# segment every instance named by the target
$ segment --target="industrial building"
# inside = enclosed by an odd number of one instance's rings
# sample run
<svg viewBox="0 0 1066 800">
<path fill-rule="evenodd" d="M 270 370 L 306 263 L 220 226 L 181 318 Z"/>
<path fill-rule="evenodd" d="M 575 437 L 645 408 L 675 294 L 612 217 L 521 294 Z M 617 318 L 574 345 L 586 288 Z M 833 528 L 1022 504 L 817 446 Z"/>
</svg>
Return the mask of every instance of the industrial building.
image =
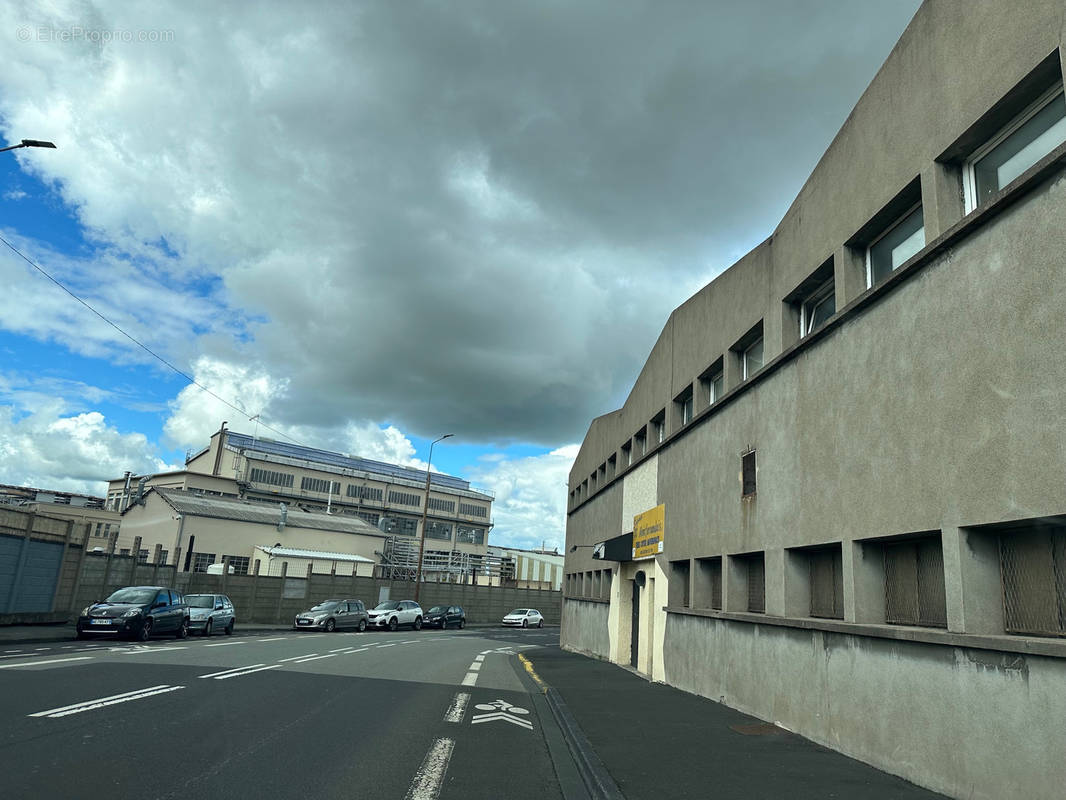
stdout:
<svg viewBox="0 0 1066 800">
<path fill-rule="evenodd" d="M 771 235 L 671 313 L 623 407 L 592 420 L 570 476 L 562 635 L 564 647 L 630 666 L 651 679 L 710 697 L 949 796 L 972 798 L 1062 798 L 1066 777 L 1066 490 L 1066 105 L 1062 89 L 1066 17 L 1062 1 L 928 0 L 920 9 Z"/>
</svg>

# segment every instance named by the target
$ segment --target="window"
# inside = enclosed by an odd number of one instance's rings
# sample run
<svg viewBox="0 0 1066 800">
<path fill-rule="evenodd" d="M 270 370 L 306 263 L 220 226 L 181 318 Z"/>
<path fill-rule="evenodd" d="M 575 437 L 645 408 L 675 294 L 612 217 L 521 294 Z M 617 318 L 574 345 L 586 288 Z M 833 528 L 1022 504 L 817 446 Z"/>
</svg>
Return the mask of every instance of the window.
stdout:
<svg viewBox="0 0 1066 800">
<path fill-rule="evenodd" d="M 690 385 L 676 397 L 674 401 L 680 426 L 684 426 L 688 424 L 692 421 L 694 410 L 694 406 L 693 391 Z"/>
<path fill-rule="evenodd" d="M 607 478 L 613 478 L 617 471 L 617 460 L 615 455 L 611 455 L 607 461 Z"/>
<path fill-rule="evenodd" d="M 421 496 L 417 494 L 393 491 L 388 491 L 388 502 L 393 503 L 406 505 L 421 506 Z"/>
<path fill-rule="evenodd" d="M 800 336 L 805 337 L 820 327 L 836 312 L 834 279 L 832 277 L 800 303 Z"/>
<path fill-rule="evenodd" d="M 294 475 L 287 473 L 272 471 L 259 468 L 251 468 L 250 481 L 253 483 L 259 483 L 287 488 L 292 488 L 294 484 Z"/>
<path fill-rule="evenodd" d="M 157 563 L 160 565 L 166 565 L 168 557 L 168 551 L 164 549 L 160 550 L 159 559 Z"/>
<path fill-rule="evenodd" d="M 1050 526 L 1034 526 L 1033 530 L 1001 534 L 999 540 L 1000 568 L 1002 578 L 1005 628 L 1007 633 L 1066 637 L 1066 528 L 1060 525 Z"/>
<path fill-rule="evenodd" d="M 651 421 L 653 434 L 657 444 L 662 444 L 665 438 L 665 409 L 662 409 Z"/>
<path fill-rule="evenodd" d="M 885 595 L 886 623 L 893 624 L 933 627 L 946 627 L 946 605 L 942 553 L 940 536 L 937 534 L 900 542 L 888 543 L 884 547 Z"/>
<path fill-rule="evenodd" d="M 487 508 L 484 506 L 468 504 L 460 502 L 459 505 L 459 513 L 465 515 L 487 518 L 488 512 Z"/>
<path fill-rule="evenodd" d="M 129 556 L 130 554 L 130 549 L 128 548 L 121 548 L 119 554 L 121 556 Z"/>
<path fill-rule="evenodd" d="M 357 485 L 349 484 L 347 487 L 347 496 L 363 500 L 381 501 L 383 497 L 383 489 L 376 487 L 371 487 L 363 485 Z"/>
<path fill-rule="evenodd" d="M 742 358 L 742 376 L 745 381 L 763 367 L 763 339 L 760 337 L 743 351 Z"/>
<path fill-rule="evenodd" d="M 228 558 L 230 570 L 236 575 L 247 575 L 249 572 L 249 565 L 250 561 L 249 557 L 243 557 L 231 555 L 224 555 L 223 558 Z"/>
<path fill-rule="evenodd" d="M 923 209 L 920 204 L 910 209 L 867 248 L 867 286 L 871 287 L 885 279 L 893 271 L 917 253 L 925 246 Z"/>
<path fill-rule="evenodd" d="M 720 357 L 700 378 L 701 401 L 707 406 L 712 405 L 720 399 L 724 393 L 724 378 L 722 360 Z"/>
<path fill-rule="evenodd" d="M 388 522 L 386 526 L 386 532 L 393 535 L 415 536 L 418 534 L 418 529 L 419 520 L 414 518 L 388 517 Z"/>
<path fill-rule="evenodd" d="M 757 486 L 756 479 L 757 475 L 756 458 L 755 450 L 752 450 L 742 455 L 742 498 L 747 498 L 755 495 Z"/>
<path fill-rule="evenodd" d="M 356 516 L 372 525 L 377 526 L 380 517 L 377 513 L 357 511 Z"/>
<path fill-rule="evenodd" d="M 670 606 L 690 607 L 690 563 L 688 559 L 669 562 L 670 573 L 668 595 L 668 602 Z"/>
<path fill-rule="evenodd" d="M 206 572 L 207 567 L 211 564 L 215 562 L 215 554 L 201 553 L 193 553 L 192 572 Z"/>
<path fill-rule="evenodd" d="M 1061 84 L 1047 92 L 983 146 L 965 163 L 964 178 L 967 212 L 974 210 L 1066 140 L 1066 101 Z"/>
<path fill-rule="evenodd" d="M 722 557 L 696 558 L 696 596 L 694 600 L 695 607 L 722 610 Z"/>
<path fill-rule="evenodd" d="M 646 426 L 640 429 L 634 436 L 634 449 L 636 453 L 636 457 L 643 457 L 647 451 L 647 435 Z"/>
<path fill-rule="evenodd" d="M 747 380 L 762 368 L 764 359 L 763 323 L 761 319 L 739 339 L 730 349 L 731 357 L 736 365 L 741 380 Z"/>
<path fill-rule="evenodd" d="M 763 552 L 744 556 L 742 560 L 746 567 L 747 599 L 746 611 L 753 613 L 765 613 L 765 569 Z"/>
<path fill-rule="evenodd" d="M 149 550 L 143 548 L 138 550 L 138 562 L 140 563 L 147 564 L 148 562 Z"/>
<path fill-rule="evenodd" d="M 449 513 L 455 513 L 455 503 L 456 502 L 433 497 L 429 497 L 427 505 L 428 509 L 438 511 Z"/>
<path fill-rule="evenodd" d="M 485 529 L 477 527 L 470 527 L 459 525 L 457 528 L 456 542 L 482 545 L 485 543 Z"/>
<path fill-rule="evenodd" d="M 633 465 L 633 450 L 631 442 L 627 442 L 621 446 L 622 460 L 626 467 Z"/>
<path fill-rule="evenodd" d="M 842 560 L 841 546 L 837 545 L 830 548 L 812 550 L 807 554 L 809 571 L 810 601 L 810 617 L 843 619 Z"/>
<path fill-rule="evenodd" d="M 304 477 L 301 480 L 301 490 L 317 492 L 329 494 L 340 494 L 340 483 L 324 479 Z"/>
<path fill-rule="evenodd" d="M 427 520 L 426 527 L 426 538 L 441 540 L 446 540 L 450 541 L 452 537 L 453 525 L 449 523 Z"/>
</svg>

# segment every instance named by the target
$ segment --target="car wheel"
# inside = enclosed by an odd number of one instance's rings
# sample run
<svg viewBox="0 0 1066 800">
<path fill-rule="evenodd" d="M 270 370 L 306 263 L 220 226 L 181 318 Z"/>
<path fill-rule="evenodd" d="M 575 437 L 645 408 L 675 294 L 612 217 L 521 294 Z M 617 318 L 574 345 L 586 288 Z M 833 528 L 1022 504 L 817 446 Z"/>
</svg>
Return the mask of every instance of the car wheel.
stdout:
<svg viewBox="0 0 1066 800">
<path fill-rule="evenodd" d="M 523 619 L 522 623 L 522 627 L 524 628 L 528 628 L 528 621 L 527 619 Z"/>
<path fill-rule="evenodd" d="M 360 632 L 365 632 L 367 625 L 367 620 L 363 619 L 359 621 L 358 630 Z"/>
<path fill-rule="evenodd" d="M 175 638 L 182 639 L 186 639 L 189 635 L 189 621 L 187 618 L 182 620 L 182 622 L 175 634 Z"/>
<path fill-rule="evenodd" d="M 142 623 L 142 625 L 138 630 L 135 638 L 140 641 L 144 642 L 149 640 L 152 630 L 152 620 L 148 619 Z"/>
<path fill-rule="evenodd" d="M 336 624 L 335 620 L 331 618 L 327 620 L 325 624 L 325 628 L 326 632 L 330 632 L 330 633 L 334 632 L 336 628 Z"/>
<path fill-rule="evenodd" d="M 76 637 L 74 637 L 78 640 L 83 640 L 88 638 L 87 634 L 79 628 L 76 632 Z"/>
<path fill-rule="evenodd" d="M 537 627 L 539 628 L 543 628 L 543 619 L 541 619 L 538 623 Z"/>
<path fill-rule="evenodd" d="M 462 630 L 465 626 L 465 619 L 460 619 L 458 626 Z"/>
<path fill-rule="evenodd" d="M 231 636 L 233 634 L 235 623 L 235 618 L 231 618 L 228 625 L 225 627 L 224 631 L 227 636 Z"/>
<path fill-rule="evenodd" d="M 418 616 L 415 620 L 413 626 L 414 630 L 421 630 L 423 623 L 422 617 Z"/>
<path fill-rule="evenodd" d="M 212 620 L 208 619 L 206 623 L 203 631 L 201 636 L 207 637 L 211 635 L 212 629 Z"/>
<path fill-rule="evenodd" d="M 396 617 L 394 617 L 389 620 L 388 626 L 389 630 L 395 632 L 398 627 L 398 622 Z"/>
<path fill-rule="evenodd" d="M 442 630 L 446 630 L 447 628 L 447 621 L 446 619 L 442 619 L 440 625 L 440 626 Z"/>
</svg>

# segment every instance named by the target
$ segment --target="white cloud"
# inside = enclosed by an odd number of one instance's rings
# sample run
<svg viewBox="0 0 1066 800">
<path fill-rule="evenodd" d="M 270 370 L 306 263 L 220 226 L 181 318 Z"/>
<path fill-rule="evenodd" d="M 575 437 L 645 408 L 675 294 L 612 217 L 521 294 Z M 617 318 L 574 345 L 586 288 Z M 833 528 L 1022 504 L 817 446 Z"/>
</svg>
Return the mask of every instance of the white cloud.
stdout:
<svg viewBox="0 0 1066 800">
<path fill-rule="evenodd" d="M 495 494 L 493 509 L 495 525 L 489 544 L 530 549 L 540 548 L 544 543 L 549 548 L 557 547 L 562 553 L 565 537 L 565 520 L 568 476 L 579 448 L 578 444 L 570 444 L 541 455 L 514 459 L 491 459 L 482 467 L 473 471 L 470 476 L 473 483 L 493 490 Z"/>
<path fill-rule="evenodd" d="M 155 455 L 156 449 L 143 434 L 121 433 L 107 422 L 102 413 L 94 411 L 65 416 L 60 402 L 56 401 L 40 408 L 32 414 L 19 417 L 13 406 L 0 406 L 0 483 L 104 496 L 106 489 L 106 481 L 123 475 L 125 470 L 151 473 L 172 469 Z"/>
</svg>

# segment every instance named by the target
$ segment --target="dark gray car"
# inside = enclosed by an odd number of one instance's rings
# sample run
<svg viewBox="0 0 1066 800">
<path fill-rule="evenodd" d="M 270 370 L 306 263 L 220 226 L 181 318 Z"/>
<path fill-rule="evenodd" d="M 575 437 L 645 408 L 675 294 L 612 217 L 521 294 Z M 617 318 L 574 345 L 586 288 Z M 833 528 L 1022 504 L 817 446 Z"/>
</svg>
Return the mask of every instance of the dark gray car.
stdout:
<svg viewBox="0 0 1066 800">
<path fill-rule="evenodd" d="M 339 600 L 332 599 L 321 602 L 309 610 L 296 615 L 293 626 L 294 630 L 323 630 L 329 632 L 340 629 L 355 629 L 364 632 L 368 623 L 368 613 L 362 601 L 354 599 Z"/>
</svg>

